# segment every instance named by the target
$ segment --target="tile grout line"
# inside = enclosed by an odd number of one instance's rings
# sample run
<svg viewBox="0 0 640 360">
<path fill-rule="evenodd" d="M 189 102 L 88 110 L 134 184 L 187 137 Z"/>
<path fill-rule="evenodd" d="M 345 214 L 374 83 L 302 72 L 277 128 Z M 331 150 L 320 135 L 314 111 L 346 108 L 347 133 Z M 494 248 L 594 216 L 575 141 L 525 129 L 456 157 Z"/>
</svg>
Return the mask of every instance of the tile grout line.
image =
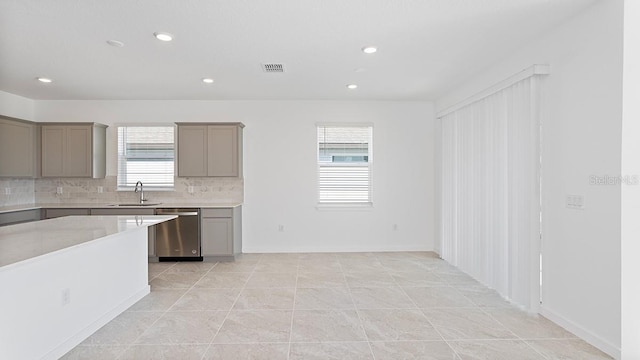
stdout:
<svg viewBox="0 0 640 360">
<path fill-rule="evenodd" d="M 182 294 L 167 310 L 167 312 L 171 310 L 175 305 L 178 302 L 190 291 L 195 288 L 195 285 L 203 278 L 212 271 L 212 269 L 216 267 L 219 263 L 217 262 L 208 270 L 197 280 L 188 288 L 187 289 L 184 294 Z"/>
<path fill-rule="evenodd" d="M 478 303 L 474 301 L 466 295 L 461 292 L 458 287 L 459 287 L 465 283 L 446 281 L 448 286 L 456 292 L 472 303 L 475 306 L 470 308 L 479 310 L 486 315 L 496 322 L 513 335 L 515 336 L 515 339 L 495 339 L 497 338 L 489 339 L 454 339 L 450 341 L 453 341 L 471 342 L 476 341 L 499 341 L 518 340 L 522 340 L 521 338 L 507 327 L 492 316 L 482 307 Z M 457 355 L 457 351 L 450 346 L 454 351 Z M 478 282 L 481 285 L 485 287 L 483 284 Z"/>
<path fill-rule="evenodd" d="M 171 310 L 188 292 L 195 288 L 196 284 L 201 280 L 208 274 L 217 266 L 218 266 L 219 262 L 216 262 L 213 266 L 198 279 L 182 296 L 171 305 L 167 311 L 167 312 Z M 206 348 L 201 357 L 201 360 L 205 358 L 204 357 L 208 351 L 211 345 L 213 338 Z M 220 328 L 222 325 L 221 323 Z"/>
<path fill-rule="evenodd" d="M 376 358 L 370 340 L 363 323 L 362 318 L 359 311 L 352 293 L 351 288 L 347 280 L 346 275 L 342 266 L 342 261 L 338 259 L 338 262 L 342 271 L 342 275 L 346 285 L 349 296 L 353 305 L 361 327 L 363 332 L 365 336 L 366 342 L 373 360 L 377 359 Z M 374 258 L 378 261 L 377 257 Z"/>
<path fill-rule="evenodd" d="M 217 262 L 210 268 L 205 272 L 188 288 L 175 288 L 175 290 L 179 290 L 186 289 L 184 293 L 168 308 L 162 312 L 162 315 L 157 319 L 138 336 L 132 343 L 128 345 L 124 352 L 118 358 L 124 354 L 131 346 L 136 345 L 135 342 L 150 328 L 156 323 L 165 315 L 170 312 L 172 308 L 174 308 L 175 304 L 181 300 L 188 292 L 195 288 L 197 283 L 204 278 L 207 274 L 211 273 L 216 266 L 218 266 L 219 262 Z M 178 261 L 176 263 L 159 274 L 157 275 L 159 276 L 167 271 L 172 268 L 177 267 Z M 209 343 L 202 356 L 204 357 L 212 344 L 213 338 Z M 184 312 L 200 312 L 203 310 L 184 310 Z M 218 329 L 214 337 L 214 339 L 226 319 L 226 315 L 225 318 Z M 161 291 L 164 290 L 173 290 L 170 288 L 165 289 L 157 289 Z M 234 303 L 239 298 L 240 294 L 238 294 Z M 153 344 L 138 344 L 141 345 L 148 345 L 152 346 Z M 187 270 L 181 273 L 190 273 Z M 215 312 L 223 311 L 225 310 L 215 310 Z M 148 311 L 151 312 L 157 312 L 155 311 Z M 240 293 L 243 291 L 241 289 Z M 180 273 L 182 272 L 175 272 Z"/>
<path fill-rule="evenodd" d="M 530 342 L 537 340 L 569 340 L 574 338 L 538 338 L 540 339 L 532 338 L 524 338 L 520 336 L 513 331 L 502 322 L 496 318 L 490 313 L 486 309 L 490 308 L 499 309 L 501 308 L 497 307 L 480 307 L 483 312 L 490 316 L 494 320 L 514 334 L 517 338 L 519 340 L 525 343 L 528 347 L 541 356 L 546 359 L 548 357 L 542 353 L 537 349 L 532 346 Z M 509 309 L 511 308 L 506 308 Z M 538 315 L 540 314 L 535 314 Z"/>
<path fill-rule="evenodd" d="M 536 324 L 525 320 L 521 321 L 515 313 L 512 318 L 510 313 L 502 314 L 501 309 L 512 309 L 516 311 L 521 310 L 508 306 L 502 307 L 496 302 L 486 302 L 493 300 L 489 298 L 473 298 L 474 292 L 464 292 L 472 285 L 461 283 L 462 279 L 456 277 L 451 278 L 446 274 L 439 274 L 439 267 L 426 262 L 418 261 L 422 258 L 407 258 L 410 262 L 416 260 L 414 264 L 407 263 L 405 267 L 398 261 L 396 266 L 395 258 L 386 257 L 384 253 L 379 260 L 375 257 L 363 259 L 362 265 L 352 264 L 357 258 L 337 258 L 340 271 L 337 271 L 334 281 L 339 279 L 344 281 L 344 287 L 339 287 L 347 292 L 353 308 L 334 308 L 339 311 L 355 311 L 365 336 L 363 340 L 352 341 L 354 340 L 319 341 L 323 343 L 346 344 L 333 346 L 329 348 L 354 348 L 347 345 L 351 343 L 359 343 L 358 348 L 366 353 L 363 342 L 367 342 L 371 355 L 375 360 L 376 356 L 373 350 L 373 345 L 386 342 L 403 343 L 420 343 L 437 342 L 446 344 L 457 360 L 461 360 L 460 354 L 466 355 L 466 351 L 476 347 L 468 349 L 464 346 L 456 351 L 451 344 L 467 343 L 471 346 L 474 342 L 477 346 L 498 349 L 503 348 L 525 352 L 530 350 L 533 358 L 547 359 L 543 348 L 537 350 L 534 346 L 538 340 L 551 340 L 556 341 L 560 347 L 573 347 L 571 340 L 582 340 L 577 337 L 551 337 L 543 335 L 557 335 L 552 331 L 545 331 L 544 324 Z M 252 260 L 247 263 L 247 267 L 251 269 L 247 277 L 242 284 L 236 297 L 227 297 L 224 302 L 228 304 L 233 299 L 231 306 L 220 323 L 210 341 L 205 341 L 197 343 L 189 343 L 181 342 L 174 344 L 168 342 L 153 344 L 156 340 L 148 330 L 154 326 L 168 313 L 175 311 L 181 311 L 195 313 L 203 310 L 177 309 L 177 303 L 181 301 L 189 291 L 193 290 L 203 278 L 221 268 L 221 264 L 216 262 L 207 270 L 203 267 L 203 271 L 196 271 L 201 274 L 189 288 L 169 288 L 155 289 L 155 292 L 167 290 L 173 290 L 178 294 L 183 291 L 181 295 L 164 296 L 157 297 L 154 301 L 150 301 L 147 306 L 150 310 L 135 310 L 129 312 L 136 313 L 159 313 L 157 320 L 151 322 L 149 326 L 142 327 L 142 332 L 133 341 L 127 340 L 111 344 L 105 343 L 90 344 L 85 346 L 94 348 L 93 353 L 100 352 L 104 355 L 110 354 L 116 359 L 124 359 L 133 351 L 145 352 L 155 346 L 160 348 L 168 346 L 169 348 L 176 347 L 170 345 L 186 345 L 197 346 L 198 352 L 203 351 L 200 359 L 204 359 L 210 351 L 215 350 L 215 346 L 219 344 L 250 345 L 255 345 L 257 350 L 263 348 L 259 344 L 277 343 L 283 354 L 286 346 L 288 346 L 287 359 L 292 358 L 292 344 L 316 344 L 315 337 L 305 341 L 293 341 L 293 335 L 296 306 L 303 298 L 297 295 L 298 286 L 302 284 L 300 277 L 308 269 L 303 262 L 303 257 L 298 257 L 296 269 L 296 277 L 293 298 L 289 341 L 256 341 L 248 342 L 230 341 L 215 343 L 215 338 L 220 334 L 222 327 L 228 319 L 235 306 L 239 303 L 242 294 L 248 287 L 249 279 L 259 273 L 259 264 L 264 264 L 264 258 L 258 258 L 257 263 Z M 401 340 L 386 336 L 379 340 L 370 340 L 365 328 L 362 316 L 369 310 L 403 310 L 420 311 L 417 315 L 425 318 L 439 336 L 441 340 L 422 340 L 416 339 Z M 507 331 L 507 338 L 483 338 L 483 332 L 476 333 L 479 337 L 467 338 L 456 336 L 448 340 L 444 339 L 441 331 L 433 325 L 439 317 L 439 312 L 445 311 L 443 315 L 452 310 L 460 310 L 462 315 L 465 309 L 481 316 L 485 316 L 493 322 Z M 470 301 L 470 306 L 458 307 L 460 306 L 418 307 L 416 302 L 421 300 L 417 296 L 415 300 L 408 293 L 413 288 L 424 288 L 426 287 L 445 287 L 453 289 L 455 293 L 460 294 L 466 299 Z M 356 305 L 354 292 L 362 287 L 376 289 L 401 289 L 398 293 L 408 297 L 410 302 L 414 306 L 406 308 L 393 307 L 394 302 L 382 302 L 390 307 L 364 306 L 360 307 Z M 366 277 L 359 279 L 357 274 L 366 274 L 366 263 L 373 270 L 372 266 L 374 261 L 379 261 L 384 260 L 382 268 L 377 269 L 381 276 L 389 275 L 393 278 L 389 285 L 365 286 L 358 285 L 358 280 L 366 285 L 367 281 L 380 284 L 375 277 Z M 158 278 L 167 274 L 182 273 L 187 274 L 191 271 L 184 272 L 180 269 L 190 270 L 190 267 L 181 267 L 179 262 L 171 264 L 163 270 L 161 265 L 153 270 L 162 270 L 155 273 L 155 277 L 149 279 L 149 283 Z M 412 277 L 421 282 L 422 275 L 431 273 L 432 271 L 442 280 L 448 280 L 443 284 L 434 284 L 424 285 L 420 282 L 411 282 Z M 177 277 L 173 280 L 168 280 L 167 286 L 173 286 L 177 281 L 177 286 L 184 285 L 184 280 L 190 278 L 186 276 L 182 278 Z M 311 286 L 308 288 L 327 289 L 339 288 L 335 286 Z M 136 344 L 145 334 L 149 344 Z M 205 311 L 224 311 L 222 307 L 217 306 Z M 347 276 L 355 275 L 353 285 L 347 281 Z M 432 322 L 425 312 L 431 312 L 436 316 Z M 144 325 L 144 317 L 137 319 L 132 319 Z M 347 267 L 352 270 L 356 269 L 356 273 L 344 272 Z M 402 277 L 403 273 L 414 273 L 414 276 Z M 411 286 L 400 286 L 406 279 Z M 323 274 L 319 271 L 310 271 L 310 274 Z M 303 309 L 306 310 L 327 310 L 325 307 L 316 309 Z M 410 271 L 411 265 L 416 265 L 415 271 Z M 233 273 L 236 271 L 228 271 L 223 267 L 223 273 L 228 272 Z M 441 320 L 448 321 L 448 317 L 444 316 Z M 393 271 L 397 268 L 404 270 L 397 272 Z M 528 329 L 536 330 L 534 332 L 524 331 Z M 244 311 L 255 311 L 255 309 L 247 309 Z M 109 341 L 117 340 L 111 336 Z M 537 334 L 542 334 L 542 337 L 536 337 Z M 419 345 L 408 345 L 412 348 Z M 243 273 L 247 274 L 247 271 L 237 271 Z M 153 311 L 157 307 L 161 311 Z M 419 268 L 424 268 L 426 274 Z M 530 333 L 534 336 L 524 336 Z M 398 278 L 393 276 L 398 273 Z M 486 288 L 483 284 L 479 287 Z M 503 315 L 509 316 L 502 319 Z M 375 300 L 374 305 L 379 303 Z M 354 269 L 348 266 L 355 266 Z M 460 319 L 465 320 L 461 315 Z M 205 304 L 204 309 L 208 309 Z M 223 314 L 219 314 L 221 319 Z M 101 346 L 105 349 L 100 350 Z M 164 277 L 161 282 L 165 281 Z M 164 305 L 169 302 L 168 306 Z M 443 304 L 447 304 L 446 300 Z M 512 324 L 507 326 L 504 324 Z"/>
<path fill-rule="evenodd" d="M 168 270 L 176 266 L 177 263 L 174 263 L 174 264 L 168 267 L 160 272 L 152 278 L 147 280 L 149 283 L 154 279 L 163 274 Z M 160 262 L 156 262 L 158 263 L 152 263 L 155 264 L 160 264 Z"/>
<path fill-rule="evenodd" d="M 515 338 L 501 339 L 457 339 L 453 341 L 471 342 L 486 341 L 512 341 L 514 340 L 524 342 L 528 347 L 541 356 L 545 359 L 548 358 L 531 346 L 528 342 L 523 339 L 508 327 L 501 322 L 493 316 L 486 310 L 487 308 L 479 305 L 478 303 L 461 292 L 458 288 L 461 284 L 459 283 L 452 283 L 447 281 L 448 285 L 457 292 L 472 303 L 474 304 L 476 308 L 493 320 L 505 329 L 510 333 L 515 336 Z M 484 287 L 487 285 L 480 283 L 478 283 Z"/>
<path fill-rule="evenodd" d="M 487 309 L 486 307 L 482 307 L 476 304 L 478 308 L 479 309 L 486 315 L 499 324 L 508 331 L 515 336 L 515 339 L 510 339 L 512 340 L 516 340 L 525 341 L 521 337 L 504 324 L 497 319 L 486 310 Z M 474 304 L 476 303 L 472 301 Z"/>
<path fill-rule="evenodd" d="M 203 273 L 201 277 L 196 280 L 189 288 L 186 288 L 186 291 L 170 306 L 163 312 L 161 316 L 157 319 L 148 327 L 143 331 L 141 335 L 138 336 L 130 346 L 135 345 L 135 341 L 136 341 L 149 329 L 170 311 L 175 305 L 178 302 L 190 291 L 194 288 L 196 284 L 214 268 L 218 265 L 219 262 L 216 262 L 210 269 Z M 166 269 L 165 271 L 178 266 L 178 262 L 175 262 L 174 265 Z M 180 273 L 179 271 L 175 273 Z M 162 273 L 158 275 L 159 277 Z M 161 288 L 157 290 L 162 290 Z M 165 290 L 170 290 L 169 288 Z"/>
<path fill-rule="evenodd" d="M 532 349 L 535 353 L 539 354 L 543 359 L 549 358 L 536 349 L 527 341 L 521 337 L 509 328 L 496 318 L 490 313 L 483 308 L 481 308 L 482 311 L 492 319 L 498 323 L 510 332 L 516 336 L 517 340 L 518 340 L 526 344 L 528 348 Z"/>
<path fill-rule="evenodd" d="M 207 353 L 213 345 L 216 337 L 217 337 L 224 324 L 227 320 L 230 314 L 238 300 L 242 294 L 250 278 L 252 277 L 256 270 L 256 266 L 261 261 L 259 260 L 254 266 L 249 276 L 245 281 L 243 285 L 235 299 L 217 330 L 203 354 L 200 360 L 203 360 Z"/>
<path fill-rule="evenodd" d="M 404 295 L 408 297 L 411 302 L 416 306 L 422 315 L 436 332 L 445 343 L 453 352 L 457 358 L 458 359 L 463 359 L 460 355 L 443 336 L 441 332 L 440 331 L 425 314 L 423 309 L 418 307 L 417 303 L 409 296 L 406 292 L 403 287 L 399 286 L 395 278 L 393 278 L 396 285 L 400 288 Z"/>
<path fill-rule="evenodd" d="M 293 327 L 295 312 L 296 299 L 297 295 L 298 283 L 298 279 L 300 271 L 300 260 L 299 256 L 297 260 L 296 273 L 296 277 L 294 291 L 294 295 L 292 308 L 290 328 L 290 332 L 288 344 L 287 359 L 288 360 L 290 359 L 291 353 L 291 346 L 293 334 Z"/>
<path fill-rule="evenodd" d="M 139 334 L 131 343 L 127 344 L 126 348 L 123 351 L 123 352 L 116 357 L 116 360 L 122 358 L 127 351 L 133 346 L 134 346 L 136 341 L 164 315 L 168 310 L 167 308 L 155 321 L 154 321 Z M 151 281 L 156 278 L 167 272 L 169 269 L 174 268 L 177 264 L 177 262 L 172 265 L 166 268 L 166 269 L 159 273 L 153 278 L 148 280 L 149 286 L 151 289 Z M 152 292 L 150 288 L 150 293 L 146 295 L 148 295 Z M 148 270 L 148 266 L 147 264 L 147 268 Z"/>
</svg>

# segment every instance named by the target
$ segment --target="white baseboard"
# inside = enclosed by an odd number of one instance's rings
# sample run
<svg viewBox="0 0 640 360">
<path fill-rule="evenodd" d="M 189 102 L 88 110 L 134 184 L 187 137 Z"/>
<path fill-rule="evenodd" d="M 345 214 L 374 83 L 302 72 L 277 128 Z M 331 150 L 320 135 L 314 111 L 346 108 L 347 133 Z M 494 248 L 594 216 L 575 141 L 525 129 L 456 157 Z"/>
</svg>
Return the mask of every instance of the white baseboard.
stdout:
<svg viewBox="0 0 640 360">
<path fill-rule="evenodd" d="M 540 314 L 574 334 L 600 350 L 616 359 L 621 359 L 621 349 L 610 342 L 582 327 L 554 312 L 541 305 Z"/>
<path fill-rule="evenodd" d="M 126 310 L 145 296 L 150 293 L 150 286 L 146 284 L 146 286 L 111 310 L 70 338 L 66 341 L 62 343 L 45 355 L 42 359 L 50 359 L 54 360 L 58 359 L 85 340 L 103 326 L 112 320 Z"/>
<path fill-rule="evenodd" d="M 315 247 L 311 248 L 291 248 L 275 249 L 271 247 L 264 248 L 260 247 L 243 247 L 242 252 L 245 253 L 338 253 L 342 252 L 346 253 L 353 252 L 433 252 L 433 249 L 420 246 L 414 247 L 405 247 L 397 248 L 379 247 L 365 248 L 361 247 L 347 248 L 319 248 Z"/>
</svg>

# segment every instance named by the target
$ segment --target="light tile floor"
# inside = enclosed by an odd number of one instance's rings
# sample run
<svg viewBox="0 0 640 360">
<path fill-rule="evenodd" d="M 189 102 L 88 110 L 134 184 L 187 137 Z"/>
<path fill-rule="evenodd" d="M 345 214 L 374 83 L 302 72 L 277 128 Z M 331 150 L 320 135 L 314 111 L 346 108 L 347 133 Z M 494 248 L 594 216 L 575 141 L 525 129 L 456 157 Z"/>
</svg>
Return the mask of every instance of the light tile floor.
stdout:
<svg viewBox="0 0 640 360">
<path fill-rule="evenodd" d="M 405 253 L 269 254 L 246 254 L 233 263 L 149 263 L 151 293 L 67 354 L 63 359 L 292 359 L 431 359 L 454 360 L 479 359 L 611 359 L 606 355 L 544 318 L 527 315 L 508 304 L 495 293 L 428 252 Z"/>
</svg>

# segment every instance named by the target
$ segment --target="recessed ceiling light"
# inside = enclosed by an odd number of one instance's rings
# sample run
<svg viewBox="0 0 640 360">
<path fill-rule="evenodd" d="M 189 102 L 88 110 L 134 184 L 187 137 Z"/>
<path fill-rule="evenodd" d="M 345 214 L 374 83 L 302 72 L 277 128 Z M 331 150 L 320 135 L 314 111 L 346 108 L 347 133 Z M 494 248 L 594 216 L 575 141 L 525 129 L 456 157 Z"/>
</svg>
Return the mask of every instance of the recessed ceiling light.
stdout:
<svg viewBox="0 0 640 360">
<path fill-rule="evenodd" d="M 349 84 L 345 86 L 348 87 L 346 88 L 353 90 L 353 89 L 357 89 L 358 87 L 358 85 L 354 84 Z"/>
<path fill-rule="evenodd" d="M 202 82 L 209 84 L 214 83 L 214 79 L 208 78 L 204 78 L 203 77 Z"/>
<path fill-rule="evenodd" d="M 168 42 L 173 40 L 173 35 L 169 33 L 163 32 L 155 32 L 154 35 L 157 39 L 163 41 Z"/>
<path fill-rule="evenodd" d="M 35 78 L 39 81 L 43 83 L 51 83 L 52 81 L 52 79 L 41 77 L 37 77 L 39 78 Z"/>
<path fill-rule="evenodd" d="M 367 46 L 362 48 L 362 51 L 367 54 L 372 54 L 376 52 L 377 52 L 377 47 L 373 46 Z"/>
<path fill-rule="evenodd" d="M 116 47 L 123 47 L 124 45 L 124 43 L 120 41 L 116 40 L 109 40 L 105 41 L 110 45 Z"/>
</svg>

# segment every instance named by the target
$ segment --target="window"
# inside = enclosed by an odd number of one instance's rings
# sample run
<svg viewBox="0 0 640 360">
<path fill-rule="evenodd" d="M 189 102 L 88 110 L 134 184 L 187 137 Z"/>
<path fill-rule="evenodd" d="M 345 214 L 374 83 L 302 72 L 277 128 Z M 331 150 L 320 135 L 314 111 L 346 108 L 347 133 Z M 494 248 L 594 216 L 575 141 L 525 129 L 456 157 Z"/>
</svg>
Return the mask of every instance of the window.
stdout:
<svg viewBox="0 0 640 360">
<path fill-rule="evenodd" d="M 317 125 L 318 160 L 319 198 L 319 204 L 371 204 L 371 200 L 372 126 L 368 125 Z"/>
<path fill-rule="evenodd" d="M 174 127 L 160 126 L 148 126 L 140 127 L 129 126 L 125 127 L 118 127 L 118 168 L 117 185 L 119 190 L 132 190 L 137 181 L 141 181 L 146 189 L 153 190 L 173 189 L 174 183 Z"/>
</svg>

